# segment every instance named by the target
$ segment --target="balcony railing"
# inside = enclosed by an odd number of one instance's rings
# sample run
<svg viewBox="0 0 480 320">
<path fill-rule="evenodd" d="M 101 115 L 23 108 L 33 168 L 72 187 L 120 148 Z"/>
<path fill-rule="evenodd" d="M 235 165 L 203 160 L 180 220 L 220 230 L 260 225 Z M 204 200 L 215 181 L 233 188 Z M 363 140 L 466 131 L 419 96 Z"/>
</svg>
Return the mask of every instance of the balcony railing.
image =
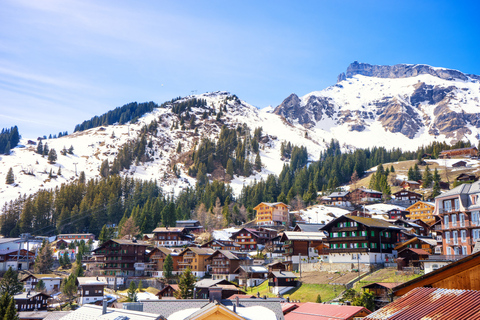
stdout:
<svg viewBox="0 0 480 320">
<path fill-rule="evenodd" d="M 325 252 L 328 253 L 355 253 L 364 252 L 368 252 L 371 250 L 375 250 L 377 249 L 363 248 L 328 248 L 330 249 L 325 249 Z"/>
<path fill-rule="evenodd" d="M 467 257 L 467 255 L 441 255 L 433 254 L 435 255 L 430 255 L 428 258 L 428 260 L 449 260 L 454 261 L 459 260 L 463 258 Z"/>
<path fill-rule="evenodd" d="M 444 208 L 439 208 L 438 211 L 439 214 L 452 213 L 457 213 L 461 212 L 460 209 L 460 208 L 455 209 L 455 208 L 446 209 Z"/>
<path fill-rule="evenodd" d="M 349 227 L 332 227 L 331 231 L 334 232 L 342 232 L 357 231 L 359 228 L 359 226 L 353 226 Z"/>
<path fill-rule="evenodd" d="M 448 225 L 442 224 L 442 230 L 456 229 L 465 228 L 478 227 L 480 226 L 480 222 L 476 221 L 470 221 L 466 220 L 468 221 L 457 221 L 454 225 L 451 221 Z"/>
<path fill-rule="evenodd" d="M 351 237 L 353 236 L 349 236 L 345 237 L 329 237 L 328 240 L 330 242 L 335 242 L 339 241 L 343 242 L 348 241 L 365 241 L 369 238 L 366 236 L 357 236 Z"/>
</svg>

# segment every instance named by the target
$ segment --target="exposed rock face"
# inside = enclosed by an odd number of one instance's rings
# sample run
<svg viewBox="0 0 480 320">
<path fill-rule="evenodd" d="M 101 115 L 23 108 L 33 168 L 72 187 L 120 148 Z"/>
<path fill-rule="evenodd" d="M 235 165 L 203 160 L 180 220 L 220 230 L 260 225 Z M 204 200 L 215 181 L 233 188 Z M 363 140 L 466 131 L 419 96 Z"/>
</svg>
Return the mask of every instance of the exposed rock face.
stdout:
<svg viewBox="0 0 480 320">
<path fill-rule="evenodd" d="M 314 125 L 317 121 L 321 120 L 323 116 L 330 117 L 334 116 L 334 107 L 327 97 L 310 96 L 304 106 L 302 102 L 296 94 L 292 94 L 284 100 L 274 111 L 274 113 L 283 116 L 289 121 L 297 120 L 301 124 L 307 127 Z"/>
<path fill-rule="evenodd" d="M 445 135 L 445 137 L 458 140 L 472 133 L 471 126 L 480 128 L 480 76 L 464 74 L 460 71 L 433 67 L 425 65 L 416 65 L 400 64 L 392 66 L 381 66 L 355 62 L 348 67 L 346 72 L 339 75 L 336 84 L 319 93 L 307 95 L 308 99 L 292 94 L 275 109 L 274 113 L 281 115 L 290 123 L 296 122 L 309 128 L 318 124 L 323 120 L 330 120 L 324 124 L 327 131 L 333 125 L 347 127 L 349 131 L 363 132 L 375 122 L 379 122 L 385 130 L 394 133 L 401 133 L 412 140 L 419 132 L 425 132 L 433 136 Z M 426 83 L 413 78 L 424 73 L 442 79 L 429 82 L 430 77 L 424 77 Z M 355 80 L 349 79 L 356 75 L 361 75 L 373 78 L 367 80 L 359 76 Z M 475 105 L 479 112 L 471 113 Z M 388 79 L 405 79 L 400 81 Z"/>
<path fill-rule="evenodd" d="M 401 78 L 412 77 L 423 74 L 428 74 L 447 80 L 460 79 L 458 80 L 468 81 L 468 76 L 459 71 L 450 69 L 434 68 L 427 65 L 418 65 L 400 64 L 389 66 L 372 65 L 355 61 L 354 63 L 350 64 L 345 75 L 339 75 L 338 80 L 340 81 L 358 74 L 371 77 L 386 78 Z M 469 75 L 471 78 L 480 79 L 480 77 L 473 75 Z"/>
</svg>

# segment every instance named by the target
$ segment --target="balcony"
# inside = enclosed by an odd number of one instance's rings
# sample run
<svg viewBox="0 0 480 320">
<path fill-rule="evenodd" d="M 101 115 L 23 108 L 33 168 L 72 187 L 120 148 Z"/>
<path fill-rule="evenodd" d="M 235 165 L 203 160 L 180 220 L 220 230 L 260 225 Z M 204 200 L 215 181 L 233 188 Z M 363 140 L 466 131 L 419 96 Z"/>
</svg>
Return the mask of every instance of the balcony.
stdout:
<svg viewBox="0 0 480 320">
<path fill-rule="evenodd" d="M 375 250 L 376 253 L 379 249 L 361 248 L 339 248 L 333 249 L 335 248 L 328 248 L 330 249 L 325 249 L 325 252 L 328 253 L 356 253 L 367 252 Z"/>
<path fill-rule="evenodd" d="M 439 260 L 454 261 L 459 260 L 463 258 L 467 257 L 467 255 L 441 255 L 433 254 L 435 255 L 430 255 L 428 258 L 428 260 L 435 260 L 435 261 Z"/>
<path fill-rule="evenodd" d="M 458 207 L 457 209 L 453 208 L 447 209 L 443 208 L 439 208 L 438 210 L 438 214 L 455 213 L 461 213 L 460 209 Z"/>
<path fill-rule="evenodd" d="M 354 237 L 336 237 L 328 238 L 328 242 L 337 242 L 354 241 L 365 241 L 369 238 L 366 236 L 356 236 Z"/>
<path fill-rule="evenodd" d="M 332 227 L 331 232 L 343 232 L 358 231 L 359 227 L 360 226 L 352 226 L 350 227 Z"/>
<path fill-rule="evenodd" d="M 454 224 L 450 222 L 447 227 L 447 225 L 442 224 L 442 228 L 441 230 L 459 229 L 464 228 L 473 228 L 478 227 L 480 226 L 480 222 L 476 221 L 475 222 L 471 221 L 458 221 Z"/>
</svg>

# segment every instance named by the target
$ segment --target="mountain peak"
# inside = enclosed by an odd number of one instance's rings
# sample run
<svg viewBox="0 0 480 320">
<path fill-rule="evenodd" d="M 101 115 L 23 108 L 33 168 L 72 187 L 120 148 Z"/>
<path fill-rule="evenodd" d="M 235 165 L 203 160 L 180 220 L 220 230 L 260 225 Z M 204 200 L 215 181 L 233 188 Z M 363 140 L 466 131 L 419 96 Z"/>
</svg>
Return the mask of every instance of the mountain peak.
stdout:
<svg viewBox="0 0 480 320">
<path fill-rule="evenodd" d="M 346 73 L 342 73 L 337 77 L 337 82 L 350 78 L 356 75 L 361 75 L 371 77 L 396 79 L 397 78 L 403 78 L 414 77 L 420 75 L 427 74 L 446 80 L 460 80 L 465 81 L 480 80 L 480 76 L 467 74 L 461 72 L 457 70 L 442 68 L 438 68 L 423 64 L 397 64 L 392 66 L 384 65 L 374 65 L 355 61 L 348 66 Z"/>
</svg>

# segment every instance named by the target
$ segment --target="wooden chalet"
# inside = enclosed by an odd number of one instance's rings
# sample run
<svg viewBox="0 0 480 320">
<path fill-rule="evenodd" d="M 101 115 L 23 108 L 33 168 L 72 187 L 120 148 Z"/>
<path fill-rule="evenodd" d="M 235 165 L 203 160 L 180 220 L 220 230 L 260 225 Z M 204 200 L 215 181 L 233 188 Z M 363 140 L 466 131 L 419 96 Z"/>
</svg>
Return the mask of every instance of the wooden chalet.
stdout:
<svg viewBox="0 0 480 320">
<path fill-rule="evenodd" d="M 33 266 L 35 257 L 35 252 L 29 251 L 22 249 L 20 251 L 17 249 L 4 249 L 0 251 L 0 271 L 7 271 L 10 267 L 14 270 L 27 270 L 29 266 Z"/>
<path fill-rule="evenodd" d="M 106 278 L 102 277 L 77 277 L 76 282 L 77 288 L 77 303 L 80 305 L 94 303 L 103 300 L 105 286 L 106 286 L 108 282 Z"/>
<path fill-rule="evenodd" d="M 178 263 L 178 271 L 182 272 L 189 268 L 195 276 L 199 277 L 203 277 L 208 271 L 208 263 L 206 259 L 210 257 L 215 251 L 214 249 L 206 248 L 188 247 L 179 254 L 179 258 L 181 259 Z"/>
<path fill-rule="evenodd" d="M 429 226 L 420 220 L 410 221 L 411 220 L 397 219 L 391 222 L 398 227 L 400 227 L 404 228 L 407 232 L 421 236 L 428 236 L 429 232 Z M 421 224 L 419 223 L 422 222 Z"/>
<path fill-rule="evenodd" d="M 209 263 L 211 268 L 212 280 L 223 279 L 230 281 L 234 280 L 236 276 L 234 272 L 240 265 L 241 263 L 246 261 L 249 259 L 246 253 L 238 252 L 232 252 L 228 250 L 217 250 L 205 260 Z"/>
<path fill-rule="evenodd" d="M 293 272 L 289 271 L 271 271 L 273 272 L 269 272 L 267 278 L 269 279 L 268 283 L 269 287 L 296 287 L 297 285 L 297 281 L 296 279 L 297 277 Z"/>
<path fill-rule="evenodd" d="M 215 250 L 228 250 L 232 251 L 239 250 L 240 248 L 241 247 L 232 240 L 215 240 L 215 239 L 205 243 L 200 246 L 202 248 L 209 248 Z"/>
<path fill-rule="evenodd" d="M 277 271 L 291 271 L 288 269 L 289 265 L 290 264 L 286 264 L 282 262 L 275 262 L 266 265 L 268 269 L 268 272 Z"/>
<path fill-rule="evenodd" d="M 467 162 L 462 160 L 457 162 L 456 162 L 452 164 L 452 167 L 456 168 L 461 167 L 466 167 L 467 163 Z"/>
<path fill-rule="evenodd" d="M 52 296 L 39 292 L 31 291 L 27 291 L 13 296 L 15 303 L 15 305 L 18 311 L 24 311 L 43 310 L 47 310 L 47 300 Z"/>
<path fill-rule="evenodd" d="M 365 203 L 378 202 L 382 200 L 382 196 L 383 196 L 382 192 L 381 192 L 374 190 L 363 188 L 358 188 L 350 192 L 347 196 L 348 200 L 352 203 Z"/>
<path fill-rule="evenodd" d="M 424 287 L 450 289 L 473 290 L 480 290 L 480 252 L 472 254 L 464 258 L 451 263 L 443 267 L 395 287 L 393 290 L 395 296 L 402 296 L 415 288 Z"/>
<path fill-rule="evenodd" d="M 289 206 L 281 202 L 270 203 L 262 202 L 252 209 L 256 211 L 256 225 L 289 225 Z"/>
<path fill-rule="evenodd" d="M 380 219 L 351 216 L 352 215 L 344 215 L 328 223 L 322 230 L 327 231 L 328 235 L 326 241 L 329 245 L 329 261 L 332 263 L 378 263 L 393 262 L 394 256 L 394 247 L 399 238 L 399 234 L 401 228 Z"/>
<path fill-rule="evenodd" d="M 293 268 L 296 269 L 300 261 L 307 262 L 318 262 L 320 258 L 319 256 L 318 247 L 322 248 L 322 243 L 327 240 L 324 231 L 314 232 L 305 232 L 285 231 L 282 236 L 280 241 L 284 243 L 285 259 L 293 264 Z"/>
<path fill-rule="evenodd" d="M 319 232 L 322 227 L 326 225 L 325 224 L 315 223 L 302 223 L 298 222 L 295 226 L 293 230 L 293 231 L 298 232 Z"/>
<path fill-rule="evenodd" d="M 327 204 L 334 206 L 338 206 L 347 207 L 351 206 L 351 204 L 348 191 L 343 191 L 339 192 L 333 192 L 323 200 L 326 200 Z"/>
<path fill-rule="evenodd" d="M 405 181 L 407 180 L 403 181 L 400 184 L 401 187 L 406 190 L 415 190 L 420 188 L 421 184 L 420 182 L 416 181 Z"/>
<path fill-rule="evenodd" d="M 60 288 L 61 282 L 63 278 L 55 274 L 29 274 L 21 280 L 24 286 L 25 290 L 34 290 L 39 281 L 42 280 L 45 286 L 45 290 L 48 294 L 48 292 L 58 292 Z"/>
<path fill-rule="evenodd" d="M 404 203 L 413 204 L 422 199 L 422 195 L 418 193 L 408 190 L 404 189 L 397 192 L 392 195 L 396 199 L 394 200 Z"/>
<path fill-rule="evenodd" d="M 422 267 L 421 261 L 428 260 L 430 254 L 426 251 L 422 249 L 412 248 L 408 247 L 399 251 L 397 255 L 397 265 L 399 270 L 402 270 L 403 267 L 413 266 L 418 268 Z"/>
<path fill-rule="evenodd" d="M 148 262 L 146 250 L 149 244 L 142 241 L 117 239 L 112 239 L 105 242 L 93 251 L 95 258 L 96 256 L 97 265 L 101 270 L 103 275 L 118 276 L 133 276 L 143 274 L 145 263 Z"/>
<path fill-rule="evenodd" d="M 239 288 L 233 283 L 224 279 L 219 279 L 215 280 L 209 279 L 203 279 L 195 283 L 195 294 L 194 298 L 207 299 L 214 299 L 218 301 L 225 299 L 235 294 L 246 294 L 243 290 Z"/>
<path fill-rule="evenodd" d="M 456 157 L 477 157 L 478 155 L 478 149 L 475 147 L 469 147 L 467 148 L 456 149 L 450 150 L 445 150 L 440 152 L 439 157 L 440 158 L 442 159 Z"/>
<path fill-rule="evenodd" d="M 401 282 L 375 282 L 362 287 L 363 291 L 367 291 L 373 294 L 375 298 L 375 309 L 378 309 L 382 307 L 391 302 L 391 296 L 393 292 L 393 288 L 403 283 Z"/>
<path fill-rule="evenodd" d="M 478 180 L 478 177 L 477 177 L 473 174 L 462 173 L 456 177 L 455 180 L 459 182 L 474 182 Z"/>
<path fill-rule="evenodd" d="M 185 228 L 185 229 L 189 234 L 189 232 L 194 233 L 200 233 L 204 231 L 204 229 L 203 227 L 198 220 L 180 220 L 176 221 L 176 227 L 179 228 Z"/>
<path fill-rule="evenodd" d="M 233 272 L 238 275 L 237 277 L 239 281 L 239 285 L 242 286 L 254 287 L 261 283 L 266 279 L 268 274 L 268 270 L 265 266 L 247 265 L 241 265 Z"/>
<path fill-rule="evenodd" d="M 409 212 L 405 210 L 396 209 L 392 209 L 386 212 L 387 216 L 388 214 L 388 219 L 391 220 L 401 219 L 406 220 L 406 215 L 410 213 Z"/>
<path fill-rule="evenodd" d="M 180 290 L 178 284 L 167 284 L 163 289 L 159 291 L 156 295 L 159 299 L 166 298 L 166 297 L 171 298 L 175 297 L 175 293 Z"/>
<path fill-rule="evenodd" d="M 419 201 L 405 209 L 410 213 L 406 216 L 409 220 L 414 220 L 419 219 L 425 222 L 426 223 L 431 223 L 435 221 L 434 212 L 435 208 L 435 204 L 428 202 L 423 201 Z"/>
<path fill-rule="evenodd" d="M 178 264 L 182 259 L 177 252 L 165 247 L 156 247 L 150 251 L 147 255 L 148 261 L 149 261 L 146 265 L 146 271 L 147 275 L 154 277 L 163 277 L 163 267 L 166 257 L 170 254 L 172 258 L 173 264 L 173 270 L 178 270 Z"/>
<path fill-rule="evenodd" d="M 188 234 L 187 229 L 180 227 L 179 228 L 175 227 L 158 227 L 151 232 L 154 234 L 154 241 L 156 246 L 171 247 L 180 247 L 189 244 L 193 242 L 193 237 Z"/>
<path fill-rule="evenodd" d="M 273 229 L 267 228 L 260 228 L 256 229 L 250 228 L 243 228 L 231 235 L 231 238 L 236 244 L 240 246 L 240 250 L 245 251 L 252 251 L 257 250 L 257 244 L 265 245 L 267 241 L 277 236 L 277 231 Z"/>
</svg>

